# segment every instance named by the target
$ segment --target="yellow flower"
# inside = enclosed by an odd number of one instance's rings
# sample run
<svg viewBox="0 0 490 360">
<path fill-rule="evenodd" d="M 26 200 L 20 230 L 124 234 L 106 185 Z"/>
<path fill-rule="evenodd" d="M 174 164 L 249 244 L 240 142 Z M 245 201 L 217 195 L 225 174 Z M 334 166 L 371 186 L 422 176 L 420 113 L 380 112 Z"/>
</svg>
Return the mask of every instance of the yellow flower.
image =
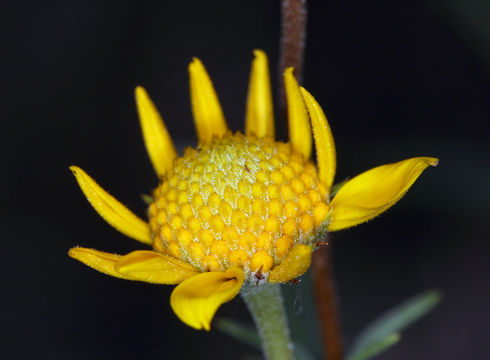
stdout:
<svg viewBox="0 0 490 360">
<path fill-rule="evenodd" d="M 194 58 L 189 67 L 192 107 L 199 143 L 196 149 L 189 148 L 179 157 L 160 115 L 143 88 L 136 87 L 136 98 L 143 135 L 149 156 L 160 181 L 153 193 L 153 201 L 148 209 L 149 222 L 140 219 L 103 189 L 79 167 L 70 167 L 85 195 L 97 212 L 118 231 L 153 248 L 119 255 L 78 247 L 69 250 L 70 256 L 103 273 L 120 278 L 160 284 L 178 284 L 170 298 L 171 307 L 180 319 L 192 328 L 209 330 L 211 321 L 218 307 L 236 296 L 245 282 L 256 284 L 287 282 L 305 273 L 311 263 L 311 253 L 326 231 L 335 231 L 365 222 L 385 211 L 401 198 L 426 167 L 437 164 L 437 158 L 419 157 L 374 168 L 348 181 L 332 199 L 330 195 L 336 168 L 336 156 L 333 138 L 324 113 L 314 98 L 303 88 L 298 86 L 290 67 L 284 74 L 287 95 L 290 143 L 274 141 L 274 124 L 267 56 L 257 49 L 252 66 L 247 104 L 245 134 L 231 132 L 228 128 L 212 83 L 202 63 Z M 316 146 L 317 168 L 310 160 L 312 145 L 310 120 Z"/>
</svg>

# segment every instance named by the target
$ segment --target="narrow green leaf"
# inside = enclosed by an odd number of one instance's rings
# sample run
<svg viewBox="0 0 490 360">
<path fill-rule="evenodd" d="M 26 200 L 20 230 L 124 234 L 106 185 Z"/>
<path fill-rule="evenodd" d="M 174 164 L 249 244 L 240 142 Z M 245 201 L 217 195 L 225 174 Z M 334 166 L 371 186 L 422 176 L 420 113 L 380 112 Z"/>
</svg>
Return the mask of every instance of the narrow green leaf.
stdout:
<svg viewBox="0 0 490 360">
<path fill-rule="evenodd" d="M 428 313 L 439 303 L 442 298 L 441 292 L 437 290 L 432 290 L 419 294 L 409 299 L 392 309 L 386 312 L 368 326 L 360 333 L 355 342 L 350 353 L 352 354 L 359 353 L 373 344 L 378 343 L 389 336 L 394 333 L 398 333 Z"/>
<path fill-rule="evenodd" d="M 260 350 L 261 348 L 261 342 L 259 336 L 254 328 L 248 325 L 243 324 L 233 320 L 224 318 L 220 318 L 215 321 L 215 326 L 220 330 L 230 336 L 241 342 L 245 343 Z"/>
<path fill-rule="evenodd" d="M 399 333 L 394 333 L 368 346 L 356 353 L 347 357 L 346 360 L 365 360 L 370 359 L 380 354 L 397 343 L 398 343 L 401 337 Z"/>
</svg>

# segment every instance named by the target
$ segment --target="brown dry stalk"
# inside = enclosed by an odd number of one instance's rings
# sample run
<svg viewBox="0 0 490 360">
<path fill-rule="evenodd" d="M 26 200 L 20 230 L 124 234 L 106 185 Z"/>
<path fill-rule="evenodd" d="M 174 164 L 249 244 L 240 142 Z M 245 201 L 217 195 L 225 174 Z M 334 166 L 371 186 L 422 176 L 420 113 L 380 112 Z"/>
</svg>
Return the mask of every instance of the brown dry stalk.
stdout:
<svg viewBox="0 0 490 360">
<path fill-rule="evenodd" d="M 341 360 L 343 356 L 343 347 L 336 303 L 336 291 L 331 269 L 330 252 L 330 247 L 326 246 L 319 249 L 313 253 L 312 266 L 312 272 L 316 304 L 322 333 L 322 341 L 325 357 L 329 360 Z M 279 116 L 283 124 L 287 124 L 287 105 L 283 77 L 284 70 L 288 67 L 294 67 L 296 80 L 301 83 L 306 37 L 306 23 L 307 17 L 306 0 L 281 0 L 281 30 L 279 64 Z"/>
<path fill-rule="evenodd" d="M 284 70 L 288 67 L 294 67 L 294 74 L 299 83 L 301 83 L 305 45 L 306 41 L 306 23 L 307 19 L 306 0 L 281 0 L 281 28 L 278 83 L 279 87 L 279 116 L 283 123 L 286 124 L 287 112 L 287 105 L 283 78 Z"/>
<path fill-rule="evenodd" d="M 313 253 L 312 266 L 312 273 L 314 288 L 316 306 L 320 322 L 322 333 L 322 341 L 324 353 L 328 360 L 339 360 L 343 359 L 343 351 L 342 336 L 338 319 L 337 302 L 335 283 L 332 274 L 332 268 L 330 252 L 330 246 L 328 245 L 318 249 Z"/>
</svg>

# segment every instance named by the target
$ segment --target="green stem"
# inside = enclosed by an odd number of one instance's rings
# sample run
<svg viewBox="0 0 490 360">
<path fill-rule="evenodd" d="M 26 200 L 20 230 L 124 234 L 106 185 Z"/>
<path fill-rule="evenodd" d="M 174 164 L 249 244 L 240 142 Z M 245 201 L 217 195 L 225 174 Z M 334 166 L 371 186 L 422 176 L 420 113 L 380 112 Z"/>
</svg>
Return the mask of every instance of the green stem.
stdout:
<svg viewBox="0 0 490 360">
<path fill-rule="evenodd" d="M 257 286 L 254 284 L 247 284 L 242 287 L 241 294 L 252 315 L 259 332 L 262 342 L 263 350 L 265 358 L 269 360 L 293 360 L 293 345 L 290 339 L 289 329 L 279 284 L 267 284 Z"/>
</svg>

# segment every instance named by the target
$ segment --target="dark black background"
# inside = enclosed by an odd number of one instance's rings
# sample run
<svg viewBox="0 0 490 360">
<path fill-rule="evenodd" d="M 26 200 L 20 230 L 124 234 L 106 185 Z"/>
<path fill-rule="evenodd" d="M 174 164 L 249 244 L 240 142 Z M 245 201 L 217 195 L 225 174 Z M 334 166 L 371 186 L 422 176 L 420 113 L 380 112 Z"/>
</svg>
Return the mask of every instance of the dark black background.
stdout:
<svg viewBox="0 0 490 360">
<path fill-rule="evenodd" d="M 239 353 L 254 352 L 215 330 L 209 333 L 193 331 L 178 321 L 167 304 L 171 288 L 109 278 L 87 268 L 66 256 L 68 248 L 79 245 L 122 254 L 141 247 L 106 225 L 87 204 L 67 167 L 74 163 L 86 169 L 99 183 L 142 217 L 146 209 L 139 196 L 157 185 L 143 145 L 133 99 L 133 88 L 138 84 L 145 86 L 158 106 L 177 145 L 194 144 L 195 138 L 189 102 L 187 66 L 193 55 L 201 58 L 212 76 L 231 129 L 242 129 L 250 63 L 254 47 L 269 53 L 274 83 L 277 79 L 279 1 L 103 1 L 23 2 L 5 1 L 0 4 L 0 166 L 0 210 L 2 230 L 2 274 L 0 353 L 3 358 L 44 359 L 236 358 Z M 338 155 L 338 181 L 375 166 L 413 156 L 435 156 L 441 159 L 439 167 L 428 169 L 400 203 L 373 222 L 332 235 L 332 248 L 346 343 L 350 343 L 363 326 L 384 310 L 425 289 L 440 288 L 446 294 L 443 302 L 431 315 L 405 332 L 401 343 L 379 358 L 386 359 L 481 359 L 489 357 L 488 328 L 489 184 L 490 6 L 486 0 L 433 0 L 404 2 L 311 1 L 303 83 L 324 107 L 336 139 Z M 240 298 L 220 308 L 218 315 L 249 320 Z M 309 300 L 298 291 L 296 302 L 287 304 L 300 319 Z"/>
</svg>

